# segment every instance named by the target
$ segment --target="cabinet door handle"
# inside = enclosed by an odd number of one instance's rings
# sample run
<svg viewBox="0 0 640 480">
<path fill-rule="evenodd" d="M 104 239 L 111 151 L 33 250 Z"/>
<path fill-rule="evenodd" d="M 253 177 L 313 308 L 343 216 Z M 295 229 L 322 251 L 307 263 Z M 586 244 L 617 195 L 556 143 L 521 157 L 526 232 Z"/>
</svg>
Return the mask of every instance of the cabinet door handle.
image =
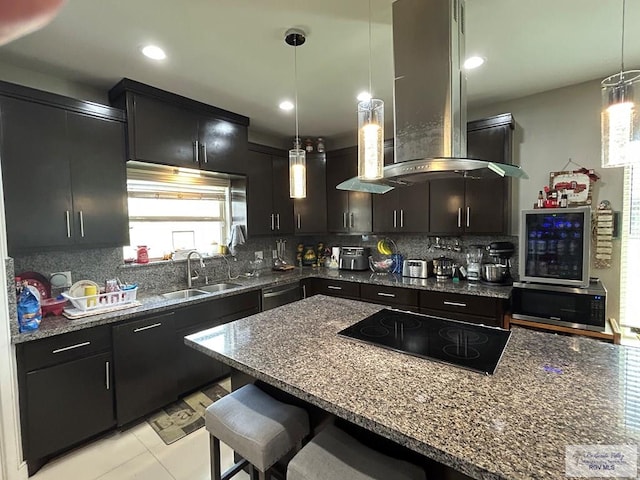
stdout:
<svg viewBox="0 0 640 480">
<path fill-rule="evenodd" d="M 468 305 L 465 303 L 457 302 L 443 301 L 443 304 L 446 305 L 460 307 L 465 307 Z"/>
<path fill-rule="evenodd" d="M 300 229 L 301 229 L 301 215 L 299 214 L 297 214 L 297 228 Z"/>
<path fill-rule="evenodd" d="M 397 226 L 397 212 L 394 208 L 393 215 L 393 227 L 396 228 Z"/>
<path fill-rule="evenodd" d="M 195 163 L 199 163 L 199 144 L 198 140 L 195 140 L 194 143 L 194 161 Z"/>
<path fill-rule="evenodd" d="M 110 363 L 111 362 L 107 361 L 105 363 L 105 382 L 106 390 L 110 390 Z"/>
<path fill-rule="evenodd" d="M 387 297 L 395 298 L 396 295 L 394 294 L 382 292 L 377 292 L 377 294 L 378 296 Z"/>
<path fill-rule="evenodd" d="M 55 354 L 86 346 L 90 345 L 91 341 L 87 341 L 85 342 L 84 342 L 69 346 L 53 350 L 52 353 Z"/>
<path fill-rule="evenodd" d="M 350 227 L 353 228 L 354 228 L 355 225 L 354 214 L 352 211 L 350 214 Z"/>
<path fill-rule="evenodd" d="M 274 215 L 272 212 L 271 217 L 271 230 L 273 231 L 275 228 L 275 222 Z"/>
<path fill-rule="evenodd" d="M 471 207 L 467 206 L 466 217 L 466 227 L 470 227 L 470 208 Z"/>
<path fill-rule="evenodd" d="M 457 224 L 458 228 L 460 228 L 462 227 L 461 218 L 462 212 L 462 208 L 458 208 L 458 220 Z"/>
<path fill-rule="evenodd" d="M 203 157 L 204 161 L 203 159 L 204 164 L 206 164 L 208 163 L 207 156 L 207 148 L 206 143 L 202 143 Z"/>
<path fill-rule="evenodd" d="M 276 229 L 279 230 L 280 230 L 280 217 L 279 213 L 276 213 Z"/>
<path fill-rule="evenodd" d="M 331 285 L 327 285 L 327 289 L 334 290 L 342 290 L 342 287 L 338 286 Z"/>
<path fill-rule="evenodd" d="M 347 226 L 347 212 L 343 212 L 343 226 L 346 230 Z"/>
<path fill-rule="evenodd" d="M 402 208 L 400 211 L 400 228 L 403 228 L 404 226 L 404 211 Z"/>
<path fill-rule="evenodd" d="M 70 221 L 70 213 L 68 209 L 66 212 L 66 221 L 67 237 L 70 238 L 71 238 Z"/>
<path fill-rule="evenodd" d="M 82 209 L 79 213 L 80 226 L 81 236 L 82 237 L 84 238 L 85 236 L 84 229 L 83 212 Z"/>
<path fill-rule="evenodd" d="M 306 289 L 306 285 L 302 285 L 302 295 L 303 299 L 306 299 L 307 297 Z"/>
<path fill-rule="evenodd" d="M 161 326 L 163 324 L 160 322 L 153 324 L 138 328 L 134 329 L 133 332 L 136 333 L 150 329 L 156 328 Z"/>
</svg>

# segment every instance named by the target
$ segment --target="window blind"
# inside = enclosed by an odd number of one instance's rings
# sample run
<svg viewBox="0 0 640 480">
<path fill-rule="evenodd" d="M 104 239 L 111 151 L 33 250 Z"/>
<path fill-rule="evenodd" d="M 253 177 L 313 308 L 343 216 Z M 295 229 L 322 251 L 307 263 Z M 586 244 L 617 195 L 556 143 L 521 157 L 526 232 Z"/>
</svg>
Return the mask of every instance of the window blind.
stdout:
<svg viewBox="0 0 640 480">
<path fill-rule="evenodd" d="M 640 309 L 640 299 L 638 293 L 640 289 L 640 280 L 637 274 L 637 268 L 640 263 L 640 167 L 626 167 L 624 174 L 623 199 L 623 208 L 621 236 L 620 308 L 620 322 L 622 326 L 635 327 L 640 327 L 640 317 L 636 314 Z"/>
<path fill-rule="evenodd" d="M 129 197 L 142 198 L 209 200 L 226 201 L 231 182 L 228 177 L 203 171 L 157 165 L 136 164 L 127 166 L 127 187 Z"/>
</svg>

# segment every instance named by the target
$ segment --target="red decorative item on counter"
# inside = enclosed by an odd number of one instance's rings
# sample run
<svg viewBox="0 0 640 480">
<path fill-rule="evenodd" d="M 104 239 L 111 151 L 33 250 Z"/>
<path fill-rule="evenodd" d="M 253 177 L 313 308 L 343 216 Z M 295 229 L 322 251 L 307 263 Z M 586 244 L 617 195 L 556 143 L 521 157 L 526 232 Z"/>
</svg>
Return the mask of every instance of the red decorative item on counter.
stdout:
<svg viewBox="0 0 640 480">
<path fill-rule="evenodd" d="M 148 248 L 147 246 L 138 246 L 137 249 L 137 263 L 142 264 L 144 264 L 149 263 Z"/>
</svg>

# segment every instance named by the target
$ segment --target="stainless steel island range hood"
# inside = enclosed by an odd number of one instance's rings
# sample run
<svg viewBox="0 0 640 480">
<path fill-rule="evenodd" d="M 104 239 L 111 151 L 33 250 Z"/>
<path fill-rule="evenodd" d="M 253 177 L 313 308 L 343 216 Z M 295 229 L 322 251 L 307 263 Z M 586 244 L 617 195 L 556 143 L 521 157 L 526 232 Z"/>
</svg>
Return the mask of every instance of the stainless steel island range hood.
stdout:
<svg viewBox="0 0 640 480">
<path fill-rule="evenodd" d="M 480 178 L 500 176 L 529 178 L 518 166 L 481 159 L 466 158 L 466 79 L 461 67 L 465 49 L 464 31 L 465 11 L 464 0 L 396 0 L 393 4 L 393 39 L 395 78 L 394 91 L 395 163 L 384 167 L 384 179 L 373 181 L 363 181 L 356 177 L 337 185 L 336 189 L 384 193 L 398 186 L 405 186 L 438 178 L 465 177 Z"/>
</svg>

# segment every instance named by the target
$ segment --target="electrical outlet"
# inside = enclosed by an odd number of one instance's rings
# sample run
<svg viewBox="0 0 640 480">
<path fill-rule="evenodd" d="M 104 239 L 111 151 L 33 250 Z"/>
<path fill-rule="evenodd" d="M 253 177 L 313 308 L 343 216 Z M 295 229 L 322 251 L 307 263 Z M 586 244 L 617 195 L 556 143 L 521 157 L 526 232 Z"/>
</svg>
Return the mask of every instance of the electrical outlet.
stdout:
<svg viewBox="0 0 640 480">
<path fill-rule="evenodd" d="M 256 261 L 263 260 L 263 251 L 255 251 L 254 253 L 255 259 Z"/>
<path fill-rule="evenodd" d="M 66 288 L 72 286 L 72 279 L 70 270 L 63 272 L 55 272 L 50 275 L 50 282 L 52 287 L 57 288 Z"/>
</svg>

